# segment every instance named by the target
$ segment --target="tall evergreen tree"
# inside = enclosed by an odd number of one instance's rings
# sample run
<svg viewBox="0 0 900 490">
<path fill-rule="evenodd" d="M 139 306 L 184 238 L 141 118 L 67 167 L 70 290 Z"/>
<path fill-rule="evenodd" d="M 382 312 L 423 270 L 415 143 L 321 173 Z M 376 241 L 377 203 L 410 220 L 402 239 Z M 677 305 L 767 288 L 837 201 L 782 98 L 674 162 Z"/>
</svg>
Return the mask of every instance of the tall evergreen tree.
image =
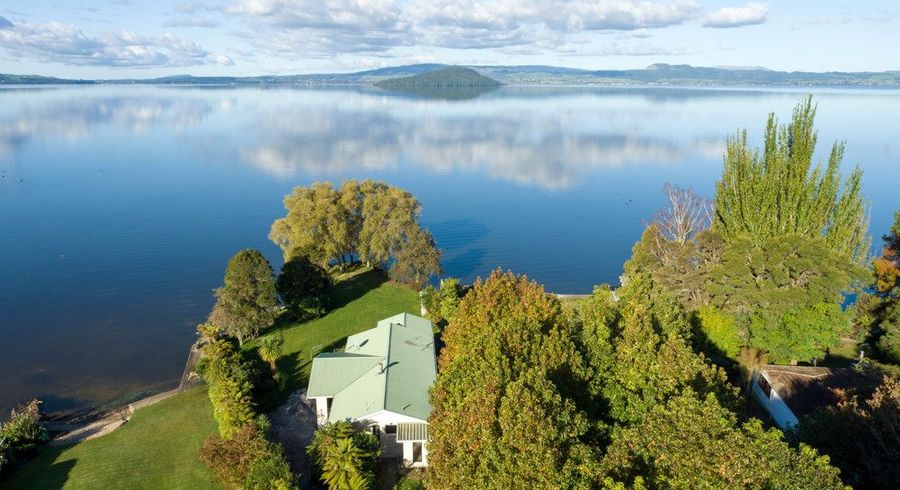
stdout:
<svg viewBox="0 0 900 490">
<path fill-rule="evenodd" d="M 796 106 L 790 124 L 780 126 L 773 113 L 768 118 L 763 153 L 749 147 L 746 130 L 740 131 L 728 141 L 722 178 L 717 184 L 713 227 L 729 242 L 748 239 L 758 246 L 769 239 L 786 235 L 797 234 L 809 237 L 825 237 L 828 246 L 839 256 L 861 262 L 866 258 L 869 246 L 867 232 L 868 223 L 866 205 L 860 194 L 861 170 L 857 167 L 844 182 L 842 190 L 840 168 L 844 151 L 844 142 L 833 144 L 827 164 L 813 164 L 813 156 L 817 141 L 817 132 L 814 128 L 816 109 L 810 96 Z"/>
<path fill-rule="evenodd" d="M 208 322 L 221 328 L 227 333 L 238 339 L 240 344 L 259 335 L 260 331 L 270 325 L 277 315 L 276 308 L 278 304 L 273 271 L 267 259 L 258 250 L 246 249 L 240 251 L 231 258 L 226 269 L 223 286 L 214 291 L 217 300 Z"/>
</svg>

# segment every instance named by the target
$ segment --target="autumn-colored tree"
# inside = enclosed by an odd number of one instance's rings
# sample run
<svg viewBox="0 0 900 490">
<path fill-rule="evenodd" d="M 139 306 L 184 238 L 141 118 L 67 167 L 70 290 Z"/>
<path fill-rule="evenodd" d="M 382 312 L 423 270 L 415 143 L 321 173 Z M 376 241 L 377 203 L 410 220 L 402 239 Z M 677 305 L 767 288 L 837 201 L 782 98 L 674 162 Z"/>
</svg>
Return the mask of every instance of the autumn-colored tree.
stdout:
<svg viewBox="0 0 900 490">
<path fill-rule="evenodd" d="M 258 250 L 246 249 L 240 251 L 231 258 L 226 269 L 223 286 L 215 290 L 216 303 L 207 322 L 222 328 L 227 333 L 237 339 L 240 344 L 259 335 L 260 331 L 269 326 L 276 317 L 278 303 L 273 271 L 267 259 Z"/>
<path fill-rule="evenodd" d="M 438 377 L 431 394 L 432 412 L 429 420 L 432 439 L 429 445 L 429 488 L 555 488 L 575 486 L 589 476 L 595 452 L 582 440 L 589 434 L 590 422 L 570 394 L 585 384 L 587 372 L 574 341 L 578 334 L 574 326 L 563 317 L 559 301 L 527 278 L 497 270 L 485 281 L 479 280 L 462 300 L 455 316 L 446 327 Z"/>
<path fill-rule="evenodd" d="M 764 430 L 757 418 L 740 426 L 733 413 L 721 406 L 714 396 L 699 397 L 690 389 L 664 403 L 653 406 L 646 416 L 632 425 L 616 429 L 600 467 L 610 480 L 631 487 L 636 483 L 647 488 L 791 488 L 844 489 L 836 468 L 829 466 L 827 457 L 823 457 L 804 444 L 795 450 L 783 440 L 782 433 L 776 429 Z"/>
</svg>

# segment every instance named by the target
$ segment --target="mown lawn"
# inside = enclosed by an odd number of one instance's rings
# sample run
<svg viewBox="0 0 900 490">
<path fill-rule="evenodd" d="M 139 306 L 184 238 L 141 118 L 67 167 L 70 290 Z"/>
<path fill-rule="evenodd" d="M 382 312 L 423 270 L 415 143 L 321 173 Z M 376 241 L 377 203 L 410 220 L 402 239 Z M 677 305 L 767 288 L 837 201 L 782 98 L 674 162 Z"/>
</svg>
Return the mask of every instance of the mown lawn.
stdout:
<svg viewBox="0 0 900 490">
<path fill-rule="evenodd" d="M 137 410 L 129 422 L 110 434 L 66 448 L 45 447 L 34 460 L 14 473 L 9 481 L 0 484 L 3 488 L 18 489 L 107 489 L 118 488 L 141 489 L 182 488 L 186 489 L 219 488 L 211 482 L 211 475 L 198 458 L 198 452 L 207 436 L 216 431 L 216 424 L 212 416 L 212 409 L 205 388 L 197 388 L 148 407 Z"/>
<path fill-rule="evenodd" d="M 262 337 L 282 334 L 285 340 L 284 353 L 277 365 L 285 379 L 284 386 L 270 399 L 261 401 L 265 408 L 272 408 L 283 401 L 290 392 L 307 385 L 312 359 L 316 354 L 342 348 L 347 336 L 374 327 L 378 320 L 404 312 L 419 314 L 419 304 L 418 292 L 407 286 L 388 282 L 382 273 L 365 269 L 338 278 L 335 294 L 335 308 L 324 317 L 303 323 L 289 323 L 272 330 Z M 245 349 L 252 354 L 256 350 L 259 340 L 245 344 Z"/>
<path fill-rule="evenodd" d="M 208 435 L 216 432 L 216 424 L 212 416 L 212 408 L 204 388 L 199 388 L 137 411 L 129 422 L 113 433 L 66 448 L 44 447 L 34 460 L 14 473 L 9 481 L 0 483 L 0 487 L 16 489 L 102 489 L 113 488 L 196 489 L 217 487 L 211 480 L 211 475 L 198 458 L 199 449 Z M 382 273 L 363 269 L 338 278 L 335 294 L 335 308 L 324 317 L 305 323 L 285 323 L 266 335 L 283 335 L 285 339 L 284 355 L 277 365 L 285 378 L 283 388 L 259 400 L 261 411 L 267 411 L 275 407 L 291 392 L 307 385 L 312 356 L 320 352 L 342 347 L 346 336 L 375 326 L 378 320 L 403 312 L 419 313 L 418 295 L 413 289 L 386 281 Z M 255 357 L 256 342 L 245 343 L 245 349 L 251 357 Z"/>
</svg>

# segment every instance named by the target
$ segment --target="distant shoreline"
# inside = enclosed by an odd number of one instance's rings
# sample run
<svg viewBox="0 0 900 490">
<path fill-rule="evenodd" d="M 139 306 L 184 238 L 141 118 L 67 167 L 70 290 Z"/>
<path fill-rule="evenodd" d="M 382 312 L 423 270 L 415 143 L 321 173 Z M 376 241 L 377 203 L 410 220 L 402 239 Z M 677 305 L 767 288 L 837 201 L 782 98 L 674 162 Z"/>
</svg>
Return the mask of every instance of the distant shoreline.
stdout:
<svg viewBox="0 0 900 490">
<path fill-rule="evenodd" d="M 689 65 L 674 65 L 658 63 L 642 69 L 622 70 L 590 70 L 538 65 L 513 66 L 499 65 L 464 65 L 426 64 L 408 65 L 345 73 L 245 76 L 216 76 L 198 77 L 190 75 L 179 75 L 145 79 L 68 79 L 37 75 L 0 74 L 0 85 L 192 85 L 215 86 L 312 86 L 371 85 L 394 78 L 422 75 L 453 67 L 468 69 L 506 85 L 668 86 L 759 86 L 808 87 L 819 86 L 842 87 L 900 87 L 900 70 L 877 72 L 790 72 L 753 68 L 696 67 Z"/>
</svg>

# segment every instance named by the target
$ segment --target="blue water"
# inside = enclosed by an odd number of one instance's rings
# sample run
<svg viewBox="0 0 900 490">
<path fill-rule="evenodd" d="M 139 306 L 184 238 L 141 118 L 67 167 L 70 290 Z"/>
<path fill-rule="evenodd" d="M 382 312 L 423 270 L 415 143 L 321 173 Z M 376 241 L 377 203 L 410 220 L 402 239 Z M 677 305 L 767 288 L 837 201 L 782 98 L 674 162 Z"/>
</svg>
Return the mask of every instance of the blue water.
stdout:
<svg viewBox="0 0 900 490">
<path fill-rule="evenodd" d="M 294 187 L 320 180 L 373 177 L 410 190 L 422 202 L 422 220 L 443 248 L 445 273 L 469 281 L 499 266 L 526 274 L 558 293 L 583 293 L 600 283 L 615 283 L 644 225 L 663 203 L 661 189 L 667 181 L 712 195 L 726 136 L 743 126 L 758 143 L 769 110 L 786 118 L 804 90 L 581 88 L 502 88 L 465 101 L 401 96 L 369 89 L 236 89 L 127 86 L 0 89 L 0 410 L 31 396 L 44 397 L 50 410 L 104 403 L 145 390 L 162 390 L 175 386 L 196 325 L 208 311 L 228 257 L 243 247 L 259 247 L 278 268 L 281 253 L 267 238 L 270 223 L 283 213 L 281 198 Z M 816 89 L 822 155 L 834 140 L 847 139 L 845 170 L 858 163 L 864 170 L 864 192 L 871 201 L 871 231 L 876 237 L 889 229 L 892 212 L 900 207 L 899 91 Z"/>
</svg>

